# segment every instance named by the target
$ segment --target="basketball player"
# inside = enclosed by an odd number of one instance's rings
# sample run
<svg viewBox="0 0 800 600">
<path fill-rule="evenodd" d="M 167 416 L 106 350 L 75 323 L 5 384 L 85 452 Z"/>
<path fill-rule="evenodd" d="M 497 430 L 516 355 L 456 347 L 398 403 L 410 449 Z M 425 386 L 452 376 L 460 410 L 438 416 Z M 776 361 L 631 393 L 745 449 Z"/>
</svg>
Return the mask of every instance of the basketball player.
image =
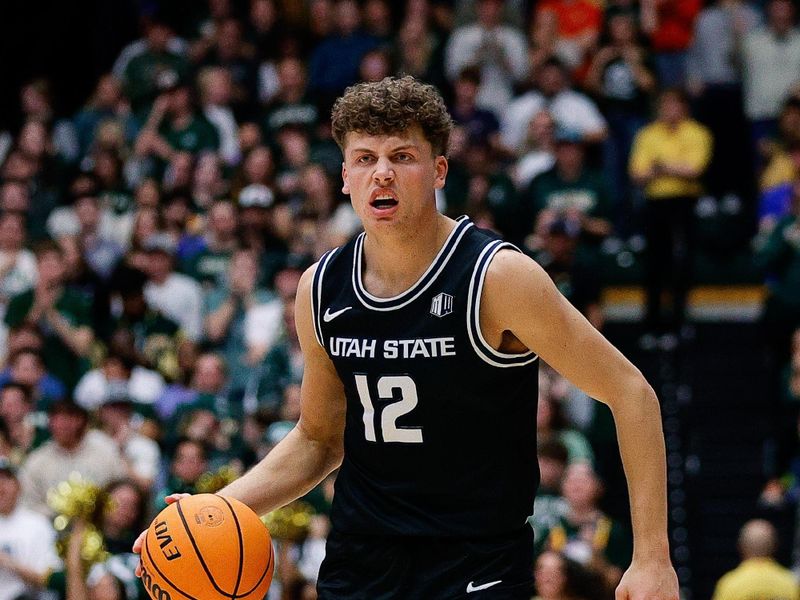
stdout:
<svg viewBox="0 0 800 600">
<path fill-rule="evenodd" d="M 678 588 L 668 551 L 663 437 L 656 395 L 639 371 L 599 334 L 558 292 L 542 269 L 512 246 L 477 228 L 468 218 L 452 220 L 436 212 L 434 194 L 444 186 L 449 164 L 445 156 L 452 121 L 435 89 L 406 77 L 353 86 L 335 104 L 332 117 L 334 137 L 343 150 L 343 189 L 363 223 L 365 234 L 324 256 L 302 277 L 297 296 L 296 324 L 305 358 L 301 418 L 296 428 L 258 465 L 219 493 L 237 498 L 262 514 L 289 503 L 314 487 L 339 466 L 326 557 L 318 578 L 320 600 L 529 599 L 532 588 L 532 531 L 526 524 L 538 481 L 535 433 L 538 359 L 544 360 L 590 395 L 608 404 L 614 413 L 630 490 L 635 556 L 618 589 L 617 600 L 677 600 Z"/>
</svg>

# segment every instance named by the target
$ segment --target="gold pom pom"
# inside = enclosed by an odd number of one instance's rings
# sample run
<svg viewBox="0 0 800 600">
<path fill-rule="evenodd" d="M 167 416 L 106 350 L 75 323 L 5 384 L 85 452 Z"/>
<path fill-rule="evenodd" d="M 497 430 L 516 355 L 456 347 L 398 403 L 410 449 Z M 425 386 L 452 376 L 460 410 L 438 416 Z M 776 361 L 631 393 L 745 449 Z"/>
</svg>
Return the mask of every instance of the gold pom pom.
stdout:
<svg viewBox="0 0 800 600">
<path fill-rule="evenodd" d="M 306 502 L 297 500 L 260 518 L 268 528 L 273 539 L 294 542 L 302 541 L 307 535 L 311 520 L 315 513 L 314 508 Z"/>
<path fill-rule="evenodd" d="M 231 465 L 226 465 L 214 472 L 207 472 L 200 476 L 195 486 L 197 493 L 215 493 L 238 478 L 239 474 Z"/>
<path fill-rule="evenodd" d="M 78 472 L 72 472 L 67 479 L 48 491 L 47 498 L 48 504 L 53 511 L 70 519 L 78 517 L 89 521 L 94 513 L 101 490 L 98 486 L 91 482 L 82 478 Z"/>
<path fill-rule="evenodd" d="M 109 555 L 105 548 L 102 534 L 91 520 L 96 513 L 97 503 L 103 501 L 101 488 L 88 480 L 83 479 L 79 473 L 72 472 L 68 479 L 48 491 L 47 498 L 48 504 L 57 514 L 53 522 L 54 527 L 58 534 L 56 545 L 57 550 L 62 559 L 65 558 L 71 534 L 71 525 L 78 520 L 88 522 L 81 546 L 81 556 L 87 569 L 92 564 L 105 561 Z"/>
</svg>

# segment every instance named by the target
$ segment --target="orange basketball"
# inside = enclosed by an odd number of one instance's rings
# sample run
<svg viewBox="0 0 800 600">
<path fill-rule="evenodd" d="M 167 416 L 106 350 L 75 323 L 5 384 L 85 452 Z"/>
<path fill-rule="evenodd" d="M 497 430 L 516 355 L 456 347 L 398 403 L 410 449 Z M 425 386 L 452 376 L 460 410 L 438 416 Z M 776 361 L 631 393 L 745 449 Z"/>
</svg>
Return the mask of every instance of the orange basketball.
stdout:
<svg viewBox="0 0 800 600">
<path fill-rule="evenodd" d="M 263 600 L 272 580 L 274 565 L 274 558 L 270 535 L 258 516 L 247 506 L 235 499 L 211 494 L 200 494 L 184 498 L 161 511 L 149 527 L 141 552 L 142 582 L 152 600 Z"/>
</svg>

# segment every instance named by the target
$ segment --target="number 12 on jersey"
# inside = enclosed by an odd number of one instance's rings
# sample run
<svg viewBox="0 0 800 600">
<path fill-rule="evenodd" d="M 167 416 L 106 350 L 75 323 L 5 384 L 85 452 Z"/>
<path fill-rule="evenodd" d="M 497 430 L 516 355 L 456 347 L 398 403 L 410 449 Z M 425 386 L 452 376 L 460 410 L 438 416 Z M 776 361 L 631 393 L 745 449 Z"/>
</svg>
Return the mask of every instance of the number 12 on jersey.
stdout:
<svg viewBox="0 0 800 600">
<path fill-rule="evenodd" d="M 400 400 L 386 406 L 382 409 L 380 423 L 383 442 L 418 443 L 423 443 L 422 427 L 398 427 L 396 422 L 401 417 L 412 411 L 418 405 L 418 397 L 416 385 L 411 377 L 404 375 L 390 376 L 386 375 L 379 378 L 377 382 L 378 397 L 382 400 L 394 400 L 394 390 L 400 390 Z M 377 442 L 375 423 L 375 409 L 370 393 L 366 374 L 356 374 L 355 377 L 358 394 L 364 410 L 363 419 L 366 440 Z"/>
</svg>

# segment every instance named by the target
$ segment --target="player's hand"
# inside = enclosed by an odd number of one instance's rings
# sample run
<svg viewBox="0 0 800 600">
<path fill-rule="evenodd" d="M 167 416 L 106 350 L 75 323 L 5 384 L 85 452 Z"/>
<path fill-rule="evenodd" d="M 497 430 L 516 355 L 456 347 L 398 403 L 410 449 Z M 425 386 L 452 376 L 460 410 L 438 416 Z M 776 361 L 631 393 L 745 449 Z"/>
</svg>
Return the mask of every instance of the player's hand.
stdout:
<svg viewBox="0 0 800 600">
<path fill-rule="evenodd" d="M 615 592 L 615 600 L 679 600 L 679 588 L 677 576 L 669 560 L 644 563 L 634 561 L 624 574 Z"/>
<path fill-rule="evenodd" d="M 146 529 L 141 532 L 133 544 L 132 551 L 137 554 L 141 554 L 142 547 L 148 530 Z M 168 505 L 176 502 L 191 495 L 186 493 L 176 493 L 165 497 L 165 500 Z M 142 574 L 142 569 L 141 560 L 140 560 L 135 570 L 135 575 L 140 578 Z"/>
</svg>

